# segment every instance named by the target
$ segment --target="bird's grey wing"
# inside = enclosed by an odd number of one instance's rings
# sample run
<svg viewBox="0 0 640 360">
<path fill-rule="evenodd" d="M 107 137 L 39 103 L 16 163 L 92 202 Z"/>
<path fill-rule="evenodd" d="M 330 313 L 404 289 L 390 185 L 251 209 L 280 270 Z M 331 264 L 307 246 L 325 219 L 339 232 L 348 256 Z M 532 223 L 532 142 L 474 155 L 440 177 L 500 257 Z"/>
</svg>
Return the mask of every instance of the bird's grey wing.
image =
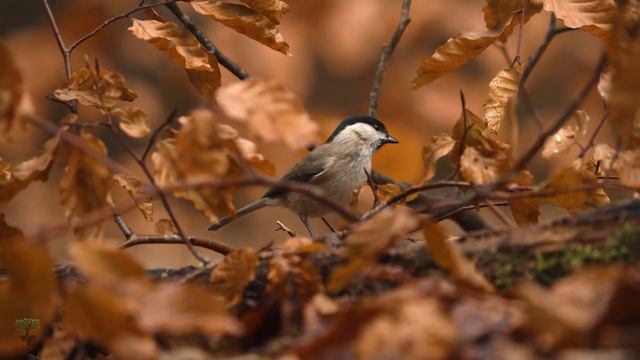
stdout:
<svg viewBox="0 0 640 360">
<path fill-rule="evenodd" d="M 304 159 L 293 167 L 290 171 L 283 176 L 281 180 L 309 183 L 313 183 L 322 177 L 323 174 L 326 173 L 329 163 L 330 158 L 327 158 L 321 148 L 318 147 Z M 274 186 L 268 190 L 263 197 L 276 198 L 286 193 L 286 189 L 276 186 Z"/>
</svg>

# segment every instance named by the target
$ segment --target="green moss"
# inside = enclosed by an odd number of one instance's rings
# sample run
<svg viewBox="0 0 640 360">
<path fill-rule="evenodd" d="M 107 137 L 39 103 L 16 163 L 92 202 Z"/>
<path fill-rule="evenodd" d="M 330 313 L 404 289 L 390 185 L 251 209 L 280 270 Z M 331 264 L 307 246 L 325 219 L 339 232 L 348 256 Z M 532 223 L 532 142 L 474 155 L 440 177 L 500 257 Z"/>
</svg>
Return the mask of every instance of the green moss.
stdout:
<svg viewBox="0 0 640 360">
<path fill-rule="evenodd" d="M 501 289 L 507 288 L 514 284 L 518 279 L 527 278 L 533 279 L 544 285 L 550 285 L 559 279 L 584 266 L 622 262 L 640 261 L 640 231 L 627 223 L 619 233 L 612 237 L 602 244 L 572 244 L 561 250 L 549 252 L 537 252 L 532 254 L 525 251 L 500 252 L 496 251 L 482 255 L 479 262 L 479 267 L 496 286 Z"/>
</svg>

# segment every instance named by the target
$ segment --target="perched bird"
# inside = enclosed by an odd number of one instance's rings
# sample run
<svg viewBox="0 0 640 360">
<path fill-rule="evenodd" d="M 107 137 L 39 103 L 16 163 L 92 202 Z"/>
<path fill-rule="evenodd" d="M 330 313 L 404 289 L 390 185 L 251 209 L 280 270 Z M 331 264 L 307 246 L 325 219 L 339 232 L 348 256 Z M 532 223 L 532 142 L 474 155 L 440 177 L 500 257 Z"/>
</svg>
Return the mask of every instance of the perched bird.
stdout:
<svg viewBox="0 0 640 360">
<path fill-rule="evenodd" d="M 397 139 L 389 135 L 386 128 L 382 122 L 372 116 L 353 116 L 343 120 L 333 132 L 325 143 L 316 147 L 301 161 L 282 177 L 282 180 L 313 184 L 321 188 L 336 201 L 346 204 L 350 201 L 353 191 L 367 183 L 367 173 L 371 172 L 373 154 L 383 145 L 389 143 L 398 143 Z M 318 217 L 329 213 L 331 209 L 312 198 L 300 193 L 289 191 L 281 187 L 273 187 L 264 194 L 262 198 L 238 210 L 235 216 L 221 219 L 218 223 L 211 225 L 210 230 L 216 230 L 238 218 L 253 212 L 266 206 L 284 206 L 297 213 L 300 219 L 309 233 L 313 238 L 314 234 L 307 217 Z"/>
</svg>

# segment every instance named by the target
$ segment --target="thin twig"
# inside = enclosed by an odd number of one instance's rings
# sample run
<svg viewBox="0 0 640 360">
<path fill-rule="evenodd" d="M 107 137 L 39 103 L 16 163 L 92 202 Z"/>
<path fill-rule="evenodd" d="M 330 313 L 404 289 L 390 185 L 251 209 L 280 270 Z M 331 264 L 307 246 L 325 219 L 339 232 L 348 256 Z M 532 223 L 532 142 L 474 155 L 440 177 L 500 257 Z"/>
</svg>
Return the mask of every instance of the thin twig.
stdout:
<svg viewBox="0 0 640 360">
<path fill-rule="evenodd" d="M 542 147 L 547 139 L 558 131 L 570 119 L 592 89 L 597 83 L 606 63 L 606 56 L 604 53 L 600 58 L 597 65 L 590 78 L 578 95 L 569 105 L 558 119 L 553 126 L 546 130 L 538 137 L 536 141 L 522 157 L 517 162 L 513 169 L 513 172 L 522 171 Z"/>
<path fill-rule="evenodd" d="M 579 155 L 579 158 L 583 158 L 586 154 L 590 148 L 592 148 L 595 144 L 595 140 L 606 121 L 608 117 L 609 113 L 607 108 L 605 111 L 602 116 L 593 133 L 589 139 L 587 145 L 583 147 Z"/>
<path fill-rule="evenodd" d="M 508 227 L 514 227 L 514 226 L 504 214 L 490 201 L 484 201 L 484 202 L 487 206 L 487 207 L 502 223 Z"/>
<path fill-rule="evenodd" d="M 184 26 L 188 30 L 192 33 L 205 49 L 210 53 L 215 56 L 218 62 L 238 78 L 243 80 L 249 77 L 248 73 L 221 52 L 211 41 L 191 20 L 180 8 L 177 3 L 170 3 L 165 5 L 176 17 Z"/>
<path fill-rule="evenodd" d="M 296 233 L 291 229 L 285 225 L 285 224 L 278 220 L 277 222 L 276 220 L 277 227 L 272 230 L 275 231 L 283 231 L 287 233 L 290 237 L 296 237 Z"/>
<path fill-rule="evenodd" d="M 511 67 L 515 66 L 516 64 L 521 65 L 521 59 L 520 55 L 521 53 L 522 37 L 526 11 L 527 0 L 522 0 L 522 7 L 520 13 L 520 22 L 519 26 L 517 42 L 516 53 L 511 63 Z"/>
<path fill-rule="evenodd" d="M 470 127 L 468 124 L 466 104 L 466 100 L 462 89 L 459 90 L 462 111 L 463 127 L 463 133 L 460 142 L 460 148 L 458 156 L 458 159 L 460 159 L 464 152 L 466 144 L 466 139 L 468 132 L 473 124 Z M 461 166 L 459 160 L 458 164 L 454 170 L 446 179 L 446 181 L 451 181 L 459 174 Z"/>
<path fill-rule="evenodd" d="M 129 240 L 134 234 L 133 230 L 126 223 L 115 207 L 113 209 L 113 214 L 114 220 L 120 230 L 123 234 L 126 240 Z"/>
<path fill-rule="evenodd" d="M 156 141 L 161 131 L 171 124 L 176 116 L 177 110 L 174 109 L 167 117 L 163 123 L 155 129 L 151 135 L 143 153 L 140 159 L 143 162 L 145 162 L 147 157 Z"/>
<path fill-rule="evenodd" d="M 184 244 L 184 242 L 180 235 L 175 234 L 167 235 L 157 235 L 154 234 L 150 235 L 135 235 L 129 240 L 119 245 L 122 249 L 147 244 Z M 205 248 L 223 255 L 226 255 L 236 250 L 235 249 L 225 244 L 213 240 L 190 236 L 187 238 L 189 243 L 197 247 Z"/>
<path fill-rule="evenodd" d="M 364 171 L 367 178 L 367 182 L 372 192 L 373 196 L 373 208 L 377 207 L 379 204 L 379 197 L 377 191 L 377 184 L 374 182 L 370 172 L 365 168 L 363 168 Z"/>
<path fill-rule="evenodd" d="M 138 11 L 146 9 L 169 4 L 173 3 L 178 0 L 167 0 L 158 3 L 145 5 L 140 5 L 137 7 L 115 16 L 108 19 L 88 33 L 84 35 L 73 43 L 67 48 L 67 52 L 70 54 L 80 45 L 87 40 L 94 36 L 99 32 L 112 23 L 122 19 L 128 18 L 131 15 Z"/>
<path fill-rule="evenodd" d="M 369 116 L 375 116 L 377 110 L 381 84 L 386 66 L 394 50 L 411 20 L 409 16 L 409 12 L 411 4 L 411 0 L 403 0 L 400 15 L 400 19 L 389 43 L 385 44 L 382 48 L 382 52 L 378 63 L 372 88 L 370 95 L 370 102 L 368 112 Z"/>
</svg>

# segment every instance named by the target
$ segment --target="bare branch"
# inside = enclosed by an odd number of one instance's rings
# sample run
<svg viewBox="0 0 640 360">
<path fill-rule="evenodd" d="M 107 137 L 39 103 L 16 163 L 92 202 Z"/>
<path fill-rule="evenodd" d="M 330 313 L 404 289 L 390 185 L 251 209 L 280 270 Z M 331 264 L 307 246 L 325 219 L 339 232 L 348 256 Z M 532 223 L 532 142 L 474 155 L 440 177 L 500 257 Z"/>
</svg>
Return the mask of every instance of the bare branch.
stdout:
<svg viewBox="0 0 640 360">
<path fill-rule="evenodd" d="M 132 229 L 128 226 L 115 207 L 113 209 L 113 214 L 114 220 L 120 230 L 123 234 L 126 240 L 128 240 L 134 236 L 134 233 Z"/>
<path fill-rule="evenodd" d="M 120 245 L 123 249 L 146 244 L 184 244 L 184 241 L 181 236 L 176 234 L 172 235 L 155 235 L 135 235 L 130 239 Z M 226 255 L 236 250 L 235 249 L 225 244 L 213 240 L 190 236 L 187 238 L 189 243 L 193 246 L 208 249 L 223 255 Z"/>
<path fill-rule="evenodd" d="M 173 3 L 178 0 L 168 0 L 153 4 L 143 5 L 142 4 L 137 7 L 120 14 L 112 17 L 106 20 L 101 24 L 88 33 L 83 36 L 70 45 L 67 49 L 69 54 L 74 51 L 77 47 L 87 40 L 94 36 L 99 32 L 109 25 L 119 20 L 127 18 L 131 15 L 139 11 L 144 9 L 156 7 Z"/>
<path fill-rule="evenodd" d="M 552 127 L 546 130 L 539 136 L 534 144 L 530 148 L 518 161 L 512 170 L 516 172 L 524 169 L 542 147 L 545 143 L 546 139 L 554 134 L 570 119 L 592 89 L 597 83 L 606 63 L 606 57 L 603 53 L 600 58 L 596 67 L 586 85 L 581 90 L 577 97 L 572 101 Z"/>
<path fill-rule="evenodd" d="M 388 43 L 383 46 L 381 55 L 378 63 L 372 88 L 370 95 L 370 101 L 368 113 L 371 116 L 375 116 L 377 110 L 381 84 L 386 66 L 394 50 L 411 20 L 409 16 L 409 12 L 411 4 L 411 0 L 402 0 L 402 4 L 399 22 L 395 30 L 389 43 Z"/>
<path fill-rule="evenodd" d="M 605 111 L 602 116 L 593 133 L 589 139 L 587 145 L 583 147 L 579 155 L 579 158 L 583 158 L 586 154 L 590 148 L 592 148 L 595 144 L 595 140 L 606 121 L 608 117 L 609 113 L 607 108 Z"/>
<path fill-rule="evenodd" d="M 248 73 L 221 52 L 210 40 L 191 20 L 180 8 L 176 3 L 168 3 L 166 6 L 184 26 L 188 30 L 192 33 L 205 49 L 210 53 L 215 56 L 218 62 L 238 78 L 243 80 L 249 77 Z"/>
<path fill-rule="evenodd" d="M 171 124 L 176 116 L 177 110 L 174 109 L 167 117 L 163 123 L 155 129 L 151 135 L 143 153 L 140 159 L 143 162 L 145 162 L 147 157 L 148 156 L 160 133 L 160 132 Z"/>
<path fill-rule="evenodd" d="M 290 237 L 296 237 L 296 233 L 291 229 L 285 225 L 285 224 L 278 220 L 277 222 L 276 220 L 277 227 L 272 230 L 275 231 L 283 231 L 287 233 Z"/>
</svg>

